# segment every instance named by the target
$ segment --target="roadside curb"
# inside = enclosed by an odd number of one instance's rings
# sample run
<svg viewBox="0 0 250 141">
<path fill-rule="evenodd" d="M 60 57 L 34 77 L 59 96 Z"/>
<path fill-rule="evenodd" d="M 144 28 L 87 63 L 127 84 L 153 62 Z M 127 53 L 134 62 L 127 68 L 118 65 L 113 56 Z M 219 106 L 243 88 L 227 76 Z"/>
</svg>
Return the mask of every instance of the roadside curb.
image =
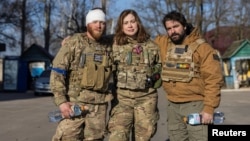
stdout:
<svg viewBox="0 0 250 141">
<path fill-rule="evenodd" d="M 221 92 L 231 92 L 244 91 L 250 91 L 250 88 L 240 88 L 238 89 L 221 89 Z"/>
</svg>

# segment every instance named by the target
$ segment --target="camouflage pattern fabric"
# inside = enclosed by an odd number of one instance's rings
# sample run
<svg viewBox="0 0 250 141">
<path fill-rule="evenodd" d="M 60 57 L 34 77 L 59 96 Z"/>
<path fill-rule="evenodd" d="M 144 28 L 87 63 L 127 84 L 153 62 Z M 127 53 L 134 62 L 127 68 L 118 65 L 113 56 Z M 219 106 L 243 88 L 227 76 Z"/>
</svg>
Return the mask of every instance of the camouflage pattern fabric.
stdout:
<svg viewBox="0 0 250 141">
<path fill-rule="evenodd" d="M 89 113 L 86 114 L 81 117 L 79 117 L 71 119 L 65 119 L 60 122 L 59 123 L 57 127 L 55 135 L 53 137 L 52 141 L 96 141 L 100 140 L 100 141 L 104 138 L 105 134 L 105 128 L 106 114 L 107 104 L 98 105 L 88 104 L 84 104 L 89 107 L 90 107 Z M 84 123 L 85 127 L 83 129 L 83 125 Z"/>
<path fill-rule="evenodd" d="M 110 131 L 109 141 L 128 141 L 130 137 L 130 132 L 133 125 L 134 127 L 135 137 L 136 141 L 149 141 L 155 133 L 156 131 L 157 126 L 157 122 L 159 118 L 159 113 L 157 108 L 157 104 L 158 96 L 156 92 L 150 94 L 146 96 L 143 96 L 135 98 L 135 99 L 127 97 L 123 95 L 144 95 L 145 92 L 125 90 L 119 89 L 117 91 L 117 98 L 119 103 L 116 105 L 112 105 L 112 109 L 108 126 L 109 133 Z"/>
<path fill-rule="evenodd" d="M 200 77 L 200 65 L 196 63 L 194 63 L 193 58 L 193 54 L 200 45 L 206 41 L 203 39 L 197 39 L 197 40 L 189 45 L 177 45 L 171 44 L 167 50 L 166 56 L 166 60 L 162 63 L 164 64 L 162 67 L 162 80 L 165 81 L 170 81 L 177 82 L 175 81 L 184 82 L 189 82 L 191 81 L 193 77 Z"/>
<path fill-rule="evenodd" d="M 112 53 L 111 46 L 111 41 L 104 37 L 98 42 L 93 41 L 87 38 L 86 34 L 79 33 L 70 37 L 66 40 L 56 56 L 53 61 L 53 68 L 55 68 L 66 72 L 66 74 L 63 74 L 57 71 L 51 71 L 50 83 L 51 89 L 54 95 L 56 105 L 59 105 L 64 102 L 68 101 L 69 98 L 74 98 L 80 101 L 85 102 L 93 102 L 97 104 L 107 102 L 105 98 L 107 94 L 108 82 L 110 78 L 112 62 L 111 63 L 112 58 L 111 57 Z M 85 79 L 89 78 L 95 85 L 101 78 L 97 77 L 94 81 L 94 77 L 88 78 L 90 77 L 83 77 L 86 76 L 84 69 L 89 69 L 89 64 L 93 64 L 98 68 L 102 68 L 99 70 L 97 69 L 95 72 L 92 70 L 92 73 L 94 73 L 98 76 L 99 73 L 104 74 L 99 76 L 103 76 L 103 86 L 101 83 L 98 90 L 94 89 L 95 86 L 94 84 L 92 88 L 82 87 L 81 82 L 83 81 L 81 80 L 90 81 Z M 85 99 L 80 99 L 82 96 L 79 94 L 84 90 L 87 89 L 94 91 L 92 94 L 95 99 L 91 101 L 85 101 Z M 103 61 L 101 55 L 108 55 L 108 59 L 106 61 L 105 66 L 102 66 Z M 88 56 L 84 62 L 82 57 L 84 54 Z M 99 54 L 98 55 L 96 61 L 94 60 L 95 54 Z M 106 71 L 101 73 L 100 70 Z M 90 70 L 86 72 L 91 72 Z"/>
<path fill-rule="evenodd" d="M 112 95 L 108 90 L 108 83 L 110 78 L 112 62 L 112 54 L 111 45 L 112 41 L 105 37 L 102 37 L 98 42 L 88 39 L 86 33 L 78 33 L 71 36 L 65 40 L 62 46 L 53 61 L 53 66 L 50 79 L 50 83 L 51 89 L 54 95 L 54 101 L 57 106 L 65 102 L 82 103 L 89 107 L 89 111 L 84 116 L 71 119 L 66 119 L 61 121 L 58 126 L 52 140 L 55 141 L 84 141 L 82 140 L 94 141 L 103 140 L 106 128 L 106 119 L 107 103 L 113 99 Z M 89 73 L 89 71 L 95 72 L 93 73 L 100 76 L 96 77 L 92 77 L 87 80 L 89 78 L 84 78 L 85 72 Z M 81 84 L 83 80 L 93 82 L 94 85 L 87 85 L 91 87 L 88 87 Z M 84 71 L 84 68 L 89 69 L 90 64 L 96 65 L 89 70 Z M 100 84 L 98 80 L 102 79 L 99 77 L 103 77 Z"/>
<path fill-rule="evenodd" d="M 155 133 L 158 119 L 159 119 L 159 115 L 157 107 L 157 102 L 158 98 L 157 91 L 153 86 L 147 86 L 147 78 L 153 74 L 153 73 L 161 70 L 160 60 L 158 54 L 158 47 L 155 43 L 150 40 L 144 43 L 137 43 L 129 39 L 129 44 L 122 46 L 113 45 L 113 53 L 114 59 L 117 63 L 116 80 L 117 84 L 116 97 L 113 102 L 108 125 L 108 130 L 110 134 L 109 141 L 128 141 L 130 137 L 130 133 L 133 126 L 134 130 L 134 136 L 137 141 L 149 141 Z"/>
<path fill-rule="evenodd" d="M 167 99 L 174 102 L 178 102 L 195 101 L 204 100 L 204 106 L 203 111 L 212 114 L 214 113 L 214 109 L 219 105 L 220 101 L 220 90 L 224 83 L 223 79 L 223 75 L 220 61 L 218 61 L 218 55 L 216 50 L 211 47 L 211 45 L 205 42 L 200 45 L 193 54 L 193 60 L 195 64 L 200 64 L 199 72 L 201 77 L 194 77 L 191 81 L 187 83 L 180 82 L 172 83 L 174 82 L 163 81 L 162 86 L 164 90 L 167 94 Z M 155 42 L 159 45 L 160 49 L 162 62 L 164 62 L 166 58 L 167 49 L 171 46 L 172 43 L 168 36 L 164 35 L 160 35 L 155 38 Z M 202 35 L 200 33 L 198 28 L 196 28 L 184 39 L 183 45 L 190 45 L 198 39 L 202 39 Z"/>
<path fill-rule="evenodd" d="M 208 113 L 212 115 L 215 109 L 219 106 L 221 98 L 221 88 L 223 85 L 223 76 L 221 66 L 216 50 L 209 44 L 205 42 L 200 45 L 192 55 L 193 62 L 200 65 L 199 73 L 201 77 L 193 77 L 191 81 L 186 83 L 181 82 L 163 81 L 162 86 L 167 95 L 167 99 L 169 103 L 168 102 L 167 110 L 168 122 L 167 126 L 170 140 L 207 140 L 207 133 L 209 133 L 205 131 L 208 126 L 204 124 L 200 125 L 197 125 L 191 128 L 190 125 L 185 125 L 182 117 L 188 114 L 196 112 L 203 112 Z M 167 49 L 171 46 L 172 42 L 168 36 L 164 35 L 160 35 L 156 37 L 155 42 L 159 45 L 161 52 L 161 56 L 162 62 L 165 62 L 166 58 Z M 190 45 L 198 39 L 202 39 L 199 28 L 194 28 L 189 35 L 186 36 L 182 44 L 183 45 Z"/>
<path fill-rule="evenodd" d="M 117 78 L 117 87 L 122 88 L 135 89 L 133 90 L 140 89 L 144 89 L 148 87 L 147 82 L 148 78 L 152 76 L 156 71 L 155 70 L 161 71 L 160 61 L 159 54 L 159 49 L 155 43 L 149 40 L 147 42 L 143 43 L 138 43 L 130 42 L 129 44 L 121 46 L 115 45 L 113 45 L 113 51 L 114 61 L 115 61 L 119 62 L 117 68 L 116 74 Z M 159 69 L 154 69 L 158 67 Z M 160 87 L 161 85 L 157 86 Z"/>
</svg>

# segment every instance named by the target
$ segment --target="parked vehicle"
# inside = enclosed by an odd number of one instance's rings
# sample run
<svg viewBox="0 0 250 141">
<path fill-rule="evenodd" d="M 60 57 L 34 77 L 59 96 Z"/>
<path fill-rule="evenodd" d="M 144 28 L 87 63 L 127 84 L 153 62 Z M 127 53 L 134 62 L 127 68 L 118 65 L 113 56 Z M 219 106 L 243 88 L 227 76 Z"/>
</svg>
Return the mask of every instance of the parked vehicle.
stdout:
<svg viewBox="0 0 250 141">
<path fill-rule="evenodd" d="M 50 76 L 51 70 L 44 70 L 39 77 L 35 79 L 34 86 L 34 95 L 50 94 L 52 93 L 50 87 Z"/>
</svg>

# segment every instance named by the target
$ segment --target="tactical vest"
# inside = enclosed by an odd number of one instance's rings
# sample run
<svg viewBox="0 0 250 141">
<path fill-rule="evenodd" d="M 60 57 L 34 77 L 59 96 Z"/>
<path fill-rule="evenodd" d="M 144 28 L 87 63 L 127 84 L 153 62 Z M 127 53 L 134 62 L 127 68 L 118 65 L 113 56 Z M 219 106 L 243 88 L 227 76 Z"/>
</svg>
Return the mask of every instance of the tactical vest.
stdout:
<svg viewBox="0 0 250 141">
<path fill-rule="evenodd" d="M 80 87 L 85 89 L 97 91 L 104 92 L 108 89 L 108 86 L 112 70 L 111 71 L 112 67 L 111 54 L 111 46 L 99 45 L 100 44 L 96 44 L 92 45 L 87 45 L 83 47 L 81 52 L 75 56 L 78 61 L 78 66 L 76 70 L 71 72 L 71 77 L 70 77 L 72 84 L 76 84 L 80 85 Z"/>
<path fill-rule="evenodd" d="M 183 82 L 189 82 L 195 77 L 200 77 L 200 65 L 194 62 L 193 59 L 193 54 L 199 46 L 201 44 L 205 42 L 205 40 L 203 39 L 197 39 L 197 40 L 189 45 L 175 45 L 172 43 L 167 50 L 166 57 L 163 63 L 161 76 L 163 81 Z"/>
<path fill-rule="evenodd" d="M 117 87 L 121 88 L 125 88 L 133 90 L 138 89 L 144 89 L 148 86 L 147 81 L 148 77 L 152 75 L 153 71 L 152 69 L 155 62 L 158 62 L 159 58 L 158 52 L 158 48 L 152 45 L 154 45 L 154 44 L 150 42 L 146 42 L 148 43 L 134 45 L 130 44 L 121 46 L 114 45 L 113 49 L 113 53 L 115 57 L 115 60 L 119 60 L 119 61 L 116 74 L 117 80 Z"/>
</svg>

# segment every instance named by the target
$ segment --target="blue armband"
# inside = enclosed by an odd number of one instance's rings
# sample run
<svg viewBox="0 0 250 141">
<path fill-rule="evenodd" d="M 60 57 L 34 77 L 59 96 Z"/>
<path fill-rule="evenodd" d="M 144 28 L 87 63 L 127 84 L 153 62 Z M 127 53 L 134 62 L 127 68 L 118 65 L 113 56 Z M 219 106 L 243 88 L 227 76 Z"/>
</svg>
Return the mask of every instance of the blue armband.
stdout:
<svg viewBox="0 0 250 141">
<path fill-rule="evenodd" d="M 52 68 L 50 69 L 56 72 L 65 76 L 66 76 L 66 70 L 65 70 L 58 68 Z"/>
</svg>

